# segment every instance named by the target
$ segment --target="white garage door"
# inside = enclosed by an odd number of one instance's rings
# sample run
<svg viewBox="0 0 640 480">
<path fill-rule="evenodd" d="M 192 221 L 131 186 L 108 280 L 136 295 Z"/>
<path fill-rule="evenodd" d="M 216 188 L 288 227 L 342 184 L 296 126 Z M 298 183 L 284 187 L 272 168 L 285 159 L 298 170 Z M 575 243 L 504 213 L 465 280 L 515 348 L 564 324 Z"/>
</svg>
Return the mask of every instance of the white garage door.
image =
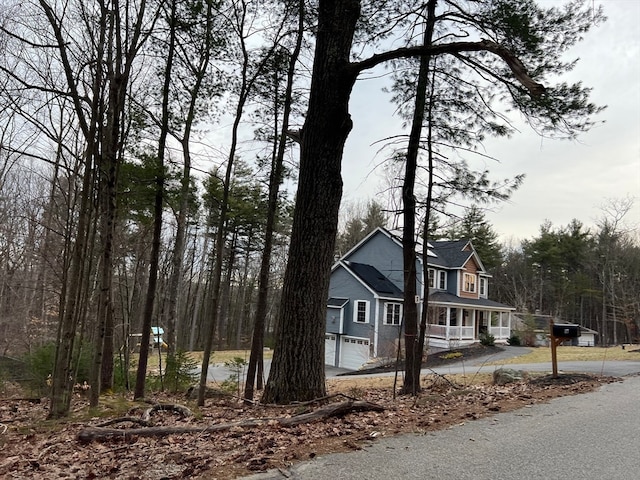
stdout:
<svg viewBox="0 0 640 480">
<path fill-rule="evenodd" d="M 369 340 L 365 338 L 349 337 L 343 337 L 341 345 L 340 358 L 339 366 L 342 368 L 357 370 L 369 360 Z"/>
<path fill-rule="evenodd" d="M 336 345 L 336 335 L 326 334 L 325 337 L 325 364 L 328 365 L 335 366 L 336 362 L 335 363 Z"/>
</svg>

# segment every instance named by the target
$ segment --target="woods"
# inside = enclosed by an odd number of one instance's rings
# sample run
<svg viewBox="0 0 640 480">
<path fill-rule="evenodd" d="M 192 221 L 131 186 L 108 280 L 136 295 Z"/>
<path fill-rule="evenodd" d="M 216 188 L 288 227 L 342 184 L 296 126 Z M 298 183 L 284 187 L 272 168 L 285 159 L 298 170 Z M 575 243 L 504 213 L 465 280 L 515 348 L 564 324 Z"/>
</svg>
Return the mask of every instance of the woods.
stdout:
<svg viewBox="0 0 640 480">
<path fill-rule="evenodd" d="M 211 351 L 253 347 L 245 397 L 249 401 L 263 385 L 260 363 L 263 346 L 276 349 L 262 401 L 283 404 L 325 396 L 324 326 L 329 274 L 336 252 L 347 250 L 368 230 L 385 223 L 402 226 L 408 254 L 405 264 L 406 306 L 415 297 L 415 243 L 432 235 L 470 238 L 494 271 L 495 298 L 525 311 L 554 315 L 601 331 L 604 345 L 634 340 L 638 335 L 640 308 L 634 296 L 640 280 L 640 254 L 637 231 L 625 229 L 627 203 L 611 204 L 594 230 L 584 228 L 579 219 L 567 226 L 542 225 L 539 236 L 517 245 L 499 246 L 477 208 L 457 222 L 449 207 L 456 202 L 478 203 L 505 200 L 524 178 L 493 181 L 488 171 L 475 171 L 464 161 L 454 161 L 451 152 L 471 151 L 489 136 L 508 136 L 512 129 L 505 112 L 510 107 L 526 117 L 538 131 L 572 138 L 591 127 L 601 108 L 590 101 L 588 87 L 555 82 L 573 66 L 561 56 L 603 19 L 602 13 L 578 1 L 552 9 L 531 1 L 401 3 L 351 0 L 314 2 L 225 0 L 6 1 L 0 16 L 0 229 L 0 326 L 2 355 L 21 356 L 53 342 L 56 346 L 51 388 L 51 418 L 67 416 L 80 357 L 90 352 L 90 404 L 97 405 L 101 394 L 123 386 L 143 398 L 152 327 L 163 327 L 167 352 L 203 351 L 199 402 L 202 406 Z M 363 73 L 381 64 L 394 71 L 393 96 L 402 117 L 413 121 L 411 137 L 396 144 L 388 168 L 404 171 L 390 188 L 396 201 L 388 206 L 370 202 L 366 217 L 348 219 L 340 229 L 343 151 L 352 127 L 349 105 L 352 89 Z M 423 345 L 411 344 L 419 335 L 417 311 L 405 308 L 406 353 L 419 371 Z M 418 379 L 408 376 L 407 392 L 419 390 Z M 138 368 L 135 385 L 128 384 L 133 366 Z M 445 225 L 435 229 L 436 216 Z"/>
</svg>

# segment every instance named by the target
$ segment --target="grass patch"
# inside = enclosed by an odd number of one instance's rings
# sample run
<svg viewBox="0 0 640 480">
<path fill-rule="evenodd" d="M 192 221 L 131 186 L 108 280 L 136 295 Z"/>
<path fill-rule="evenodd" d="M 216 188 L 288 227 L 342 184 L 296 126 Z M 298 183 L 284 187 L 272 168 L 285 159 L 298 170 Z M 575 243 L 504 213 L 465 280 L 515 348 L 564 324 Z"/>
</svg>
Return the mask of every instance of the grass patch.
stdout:
<svg viewBox="0 0 640 480">
<path fill-rule="evenodd" d="M 439 358 L 446 360 L 454 359 L 463 357 L 463 354 L 460 352 L 450 352 L 439 356 Z"/>
<path fill-rule="evenodd" d="M 327 379 L 327 388 L 329 392 L 334 393 L 339 392 L 354 396 L 360 396 L 352 394 L 355 392 L 360 392 L 375 388 L 386 388 L 391 389 L 393 386 L 394 376 L 373 377 L 344 376 L 336 378 Z M 477 373 L 470 369 L 469 373 L 463 374 L 448 374 L 444 376 L 455 385 L 469 386 L 474 385 L 491 385 L 493 381 L 493 373 Z M 428 390 L 429 386 L 434 378 L 434 374 L 429 374 L 421 377 L 421 383 L 422 387 Z M 403 383 L 403 379 L 399 376 L 397 386 L 402 387 Z"/>
<path fill-rule="evenodd" d="M 222 364 L 234 361 L 235 358 L 240 358 L 249 363 L 250 350 L 225 350 L 223 351 L 216 351 L 211 355 L 210 364 Z M 148 370 L 157 371 L 160 360 L 157 349 L 154 349 L 152 353 L 150 352 L 148 360 Z M 190 360 L 197 363 L 200 367 L 203 357 L 203 351 L 192 351 L 186 353 Z M 272 358 L 273 352 L 272 350 L 266 350 L 263 355 L 265 360 Z M 166 367 L 166 351 L 161 353 L 163 372 Z M 137 361 L 137 354 L 133 354 L 131 358 Z"/>
<path fill-rule="evenodd" d="M 640 360 L 640 352 L 633 352 L 639 347 L 635 346 L 625 346 L 624 350 L 620 347 L 612 347 L 608 348 L 598 347 L 587 347 L 559 346 L 557 349 L 557 357 L 558 361 L 594 361 L 617 360 L 621 361 L 628 360 Z M 519 364 L 530 363 L 540 363 L 551 362 L 551 351 L 550 347 L 536 347 L 531 352 L 524 355 L 487 364 L 490 365 Z"/>
</svg>

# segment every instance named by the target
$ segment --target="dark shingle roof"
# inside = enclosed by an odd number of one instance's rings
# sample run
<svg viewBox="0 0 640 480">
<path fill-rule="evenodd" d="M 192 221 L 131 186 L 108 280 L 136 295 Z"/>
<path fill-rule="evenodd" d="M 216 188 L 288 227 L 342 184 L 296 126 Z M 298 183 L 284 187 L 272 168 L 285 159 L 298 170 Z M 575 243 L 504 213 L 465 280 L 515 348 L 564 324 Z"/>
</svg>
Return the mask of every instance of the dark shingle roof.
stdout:
<svg viewBox="0 0 640 480">
<path fill-rule="evenodd" d="M 345 298 L 338 298 L 330 297 L 327 303 L 327 306 L 332 307 L 340 308 L 347 304 L 349 300 Z"/>
<path fill-rule="evenodd" d="M 345 265 L 360 279 L 377 293 L 387 296 L 396 297 L 403 297 L 403 292 L 385 276 L 373 266 L 352 262 L 345 262 Z"/>
<path fill-rule="evenodd" d="M 494 308 L 515 310 L 513 307 L 491 300 L 484 298 L 473 299 L 461 297 L 442 291 L 435 291 L 429 295 L 429 302 L 446 303 L 451 303 L 460 305 L 464 305 L 482 307 L 490 307 Z"/>
<path fill-rule="evenodd" d="M 453 241 L 437 241 L 431 242 L 433 254 L 437 255 L 437 258 L 429 257 L 428 260 L 428 264 L 431 264 L 451 268 L 461 268 L 474 253 L 470 250 L 463 250 L 465 246 L 469 243 L 468 240 L 457 240 Z"/>
</svg>

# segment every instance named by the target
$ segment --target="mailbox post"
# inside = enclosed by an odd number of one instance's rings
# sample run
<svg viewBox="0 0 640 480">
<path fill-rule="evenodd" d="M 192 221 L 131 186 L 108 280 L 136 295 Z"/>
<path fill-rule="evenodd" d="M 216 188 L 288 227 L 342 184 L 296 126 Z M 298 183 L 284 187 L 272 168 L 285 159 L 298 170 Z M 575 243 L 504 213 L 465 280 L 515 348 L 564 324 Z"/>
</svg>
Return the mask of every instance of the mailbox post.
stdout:
<svg viewBox="0 0 640 480">
<path fill-rule="evenodd" d="M 550 335 L 552 359 L 553 378 L 558 378 L 557 355 L 557 346 L 568 339 L 576 338 L 580 336 L 580 326 L 572 324 L 555 324 L 552 318 L 550 320 Z"/>
</svg>

